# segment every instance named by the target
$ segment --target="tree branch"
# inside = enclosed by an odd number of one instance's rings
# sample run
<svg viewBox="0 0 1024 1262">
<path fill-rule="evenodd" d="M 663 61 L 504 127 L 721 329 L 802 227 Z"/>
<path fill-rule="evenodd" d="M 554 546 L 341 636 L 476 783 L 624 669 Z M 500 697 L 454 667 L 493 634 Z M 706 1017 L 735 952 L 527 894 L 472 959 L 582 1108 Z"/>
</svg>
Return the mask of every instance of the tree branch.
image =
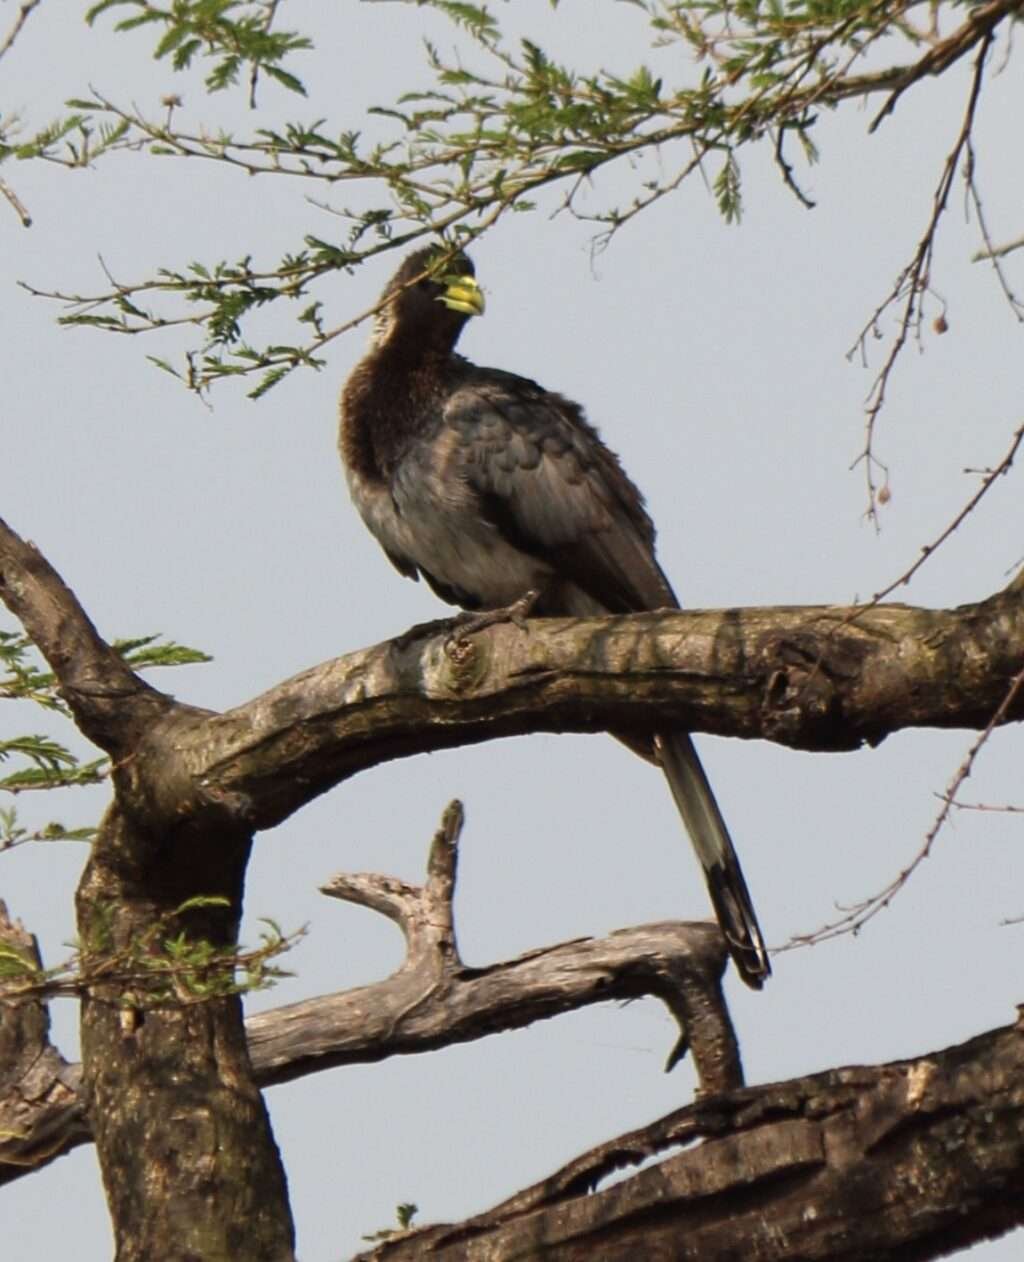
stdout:
<svg viewBox="0 0 1024 1262">
<path fill-rule="evenodd" d="M 492 628 L 466 642 L 446 635 L 384 644 L 311 669 L 237 709 L 204 722 L 202 742 L 177 741 L 191 777 L 247 802 L 258 828 L 276 824 L 308 799 L 362 770 L 394 758 L 532 731 L 627 731 L 664 723 L 736 737 L 766 739 L 805 750 L 839 751 L 877 744 L 890 733 L 910 726 L 984 728 L 1024 662 L 1024 603 L 1015 591 L 945 612 L 890 604 L 873 608 L 813 607 L 658 613 L 586 620 L 546 619 Z M 1011 722 L 1024 716 L 1024 703 L 1019 698 L 1004 717 Z"/>
<path fill-rule="evenodd" d="M 744 1255 L 772 1262 L 917 1262 L 1004 1232 L 1024 1221 L 1024 1027 L 1020 1022 L 943 1051 L 892 1064 L 837 1069 L 789 1081 L 706 1097 L 649 1125 L 609 1141 L 488 1212 L 458 1225 L 438 1225 L 403 1235 L 366 1255 L 377 1260 L 511 1258 L 527 1241 L 544 1241 L 550 1259 L 580 1259 L 600 1232 L 602 1262 L 648 1256 L 656 1243 L 682 1262 L 723 1255 L 724 1241 L 733 1241 Z M 53 1053 L 38 1036 L 11 1045 L 11 1017 L 38 1027 L 40 1005 L 0 1006 L 0 1064 L 29 1065 L 42 1049 L 52 1074 L 23 1080 L 20 1093 L 13 1073 L 4 1075 L 9 1099 L 18 1098 L 26 1120 L 13 1139 L 3 1110 L 0 1182 L 7 1182 L 88 1139 L 74 1087 L 77 1066 L 53 1074 Z M 299 1046 L 301 1015 L 310 1002 L 250 1020 L 270 1028 L 280 1017 Z M 617 1172 L 659 1156 L 661 1162 L 612 1187 L 598 1186 Z M 263 1082 L 283 1079 L 267 1057 L 254 1040 L 254 1058 Z M 370 986 L 353 1012 L 357 1020 L 373 1012 Z M 23 946 L 33 940 L 16 925 L 14 941 Z"/>
<path fill-rule="evenodd" d="M 49 1041 L 49 1014 L 47 1005 L 39 1000 L 0 1001 L 0 1184 L 24 1174 L 90 1140 L 91 1132 L 85 1118 L 79 1091 L 81 1075 L 80 1067 L 66 1063 Z M 41 967 L 36 939 L 18 922 L 10 919 L 5 904 L 0 900 L 0 949 L 14 952 L 37 967 Z"/>
<path fill-rule="evenodd" d="M 376 874 L 338 875 L 322 888 L 325 894 L 376 910 L 398 924 L 407 940 L 407 957 L 401 969 L 382 983 L 250 1018 L 247 1024 L 251 1054 L 262 1083 L 280 1082 L 324 1067 L 380 1060 L 392 1055 L 426 1051 L 517 1028 L 597 1002 L 652 996 L 662 999 L 679 1022 L 681 1036 L 668 1058 L 669 1070 L 691 1049 L 702 1091 L 719 1092 L 743 1083 L 738 1046 L 719 985 L 727 958 L 720 934 L 711 922 L 663 923 L 622 930 L 602 939 L 585 938 L 529 952 L 512 960 L 483 968 L 466 966 L 459 956 L 453 918 L 458 839 L 464 817 L 460 802 L 450 804 L 430 849 L 427 884 L 422 888 Z"/>
<path fill-rule="evenodd" d="M 159 828 L 200 818 L 258 829 L 271 827 L 323 792 L 359 772 L 394 758 L 535 731 L 647 730 L 663 724 L 747 739 L 761 738 L 804 750 L 839 751 L 877 744 L 892 732 L 909 727 L 986 728 L 1024 662 L 1024 601 L 1019 583 L 979 603 L 946 611 L 893 604 L 661 612 L 590 619 L 542 619 L 496 626 L 465 640 L 433 626 L 314 667 L 236 709 L 218 715 L 181 704 L 143 684 L 100 638 L 68 588 L 36 550 L 0 526 L 0 598 L 19 616 L 54 668 L 84 732 L 124 758 L 114 772 L 120 802 L 138 819 Z M 1007 723 L 1024 717 L 1024 698 L 1017 696 L 1003 716 Z"/>
<path fill-rule="evenodd" d="M 215 888 L 204 866 L 237 874 L 251 827 L 268 827 L 343 779 L 390 758 L 532 730 L 646 729 L 664 722 L 813 749 L 848 749 L 909 726 L 979 727 L 1024 716 L 1024 701 L 1008 689 L 1024 663 L 1024 606 L 1020 580 L 981 603 L 938 612 L 897 605 L 732 610 L 500 625 L 466 639 L 432 627 L 319 666 L 220 716 L 198 711 L 146 688 L 100 638 L 73 596 L 37 551 L 3 528 L 0 532 L 0 594 L 49 658 L 82 727 L 131 751 L 115 774 L 118 803 L 111 817 L 133 844 L 103 833 L 78 898 L 109 899 L 119 880 L 146 901 L 144 837 L 173 838 L 190 863 L 176 867 L 183 889 L 158 887 L 164 901 Z M 649 1248 L 659 1231 L 697 1242 L 695 1256 L 715 1256 L 716 1206 L 729 1206 L 729 1231 L 748 1231 L 751 1257 L 769 1221 L 774 1239 L 806 1242 L 800 1261 L 835 1256 L 820 1241 L 851 1230 L 852 1206 L 872 1237 L 856 1257 L 905 1259 L 929 1256 L 920 1221 L 955 1222 L 964 1240 L 1009 1225 L 1024 1197 L 1005 1197 L 1006 1182 L 1021 1179 L 1021 1099 L 1006 1090 L 1004 1032 L 988 1036 L 973 1078 L 960 1051 L 901 1068 L 842 1072 L 758 1092 L 715 1095 L 715 1107 L 699 1105 L 677 1136 L 720 1136 L 695 1156 L 686 1152 L 613 1192 L 529 1211 L 530 1228 L 568 1258 L 590 1232 L 600 1231 L 606 1259 Z M 713 927 L 654 926 L 540 951 L 489 969 L 466 969 L 458 958 L 450 910 L 458 813 L 449 816 L 436 841 L 424 891 L 370 877 L 342 879 L 331 892 L 389 913 L 406 931 L 410 957 L 403 969 L 379 986 L 254 1018 L 247 1030 L 260 1086 L 325 1067 L 477 1037 L 504 1022 L 505 1028 L 586 1003 L 642 993 L 659 994 L 687 1024 L 707 1086 L 719 1093 L 740 1071 L 700 934 L 718 936 Z M 1 1178 L 10 1179 L 85 1140 L 85 1124 L 74 1072 L 46 1042 L 45 1014 L 2 1013 L 18 1080 L 9 1080 Z M 980 1115 L 998 1131 L 969 1171 L 961 1169 L 949 1125 L 973 1131 Z M 498 1242 L 523 1239 L 524 1210 L 493 1218 L 467 1227 Z M 926 1158 L 949 1176 L 927 1180 L 913 1167 L 918 1137 L 940 1154 Z M 896 1186 L 929 1200 L 864 1211 Z M 573 1197 L 594 1167 L 584 1160 L 563 1176 Z M 634 1154 L 648 1141 L 644 1131 L 602 1151 Z M 469 1256 L 442 1231 L 436 1256 Z M 354 1021 L 364 1031 L 361 1054 L 342 1035 Z M 146 1037 L 160 1038 L 160 1020 L 146 1019 Z M 236 917 L 241 895 L 228 897 L 228 918 Z M 750 1191 L 759 1209 L 744 1227 Z M 963 1218 L 964 1193 L 979 1211 Z M 110 737 L 116 723 L 132 736 Z"/>
<path fill-rule="evenodd" d="M 488 967 L 468 968 L 458 956 L 452 910 L 462 809 L 458 802 L 449 805 L 430 849 L 427 883 L 422 889 L 383 875 L 336 875 L 323 892 L 378 911 L 399 924 L 407 940 L 408 957 L 397 973 L 379 983 L 305 1001 L 248 1018 L 246 1032 L 256 1082 L 264 1088 L 336 1066 L 379 1062 L 391 1056 L 424 1052 L 509 1030 L 593 1004 L 652 996 L 663 1000 L 680 1025 L 680 1037 L 668 1056 L 668 1070 L 691 1049 L 703 1092 L 718 1093 L 743 1084 L 738 1047 L 720 987 L 727 956 L 719 930 L 712 922 L 654 924 L 619 931 L 603 939 L 585 938 L 537 950 Z M 92 1138 L 78 1093 L 81 1067 L 66 1064 L 46 1041 L 46 1008 L 38 1002 L 11 1002 L 0 1013 L 23 1022 L 29 1012 L 43 1022 L 28 1060 L 11 1054 L 0 1063 L 0 1185 Z"/>
<path fill-rule="evenodd" d="M 887 1065 L 845 1068 L 704 1100 L 599 1148 L 484 1214 L 454 1225 L 437 1225 L 402 1234 L 360 1257 L 385 1262 L 432 1258 L 455 1262 L 493 1262 L 540 1255 L 552 1262 L 600 1257 L 603 1262 L 633 1262 L 638 1257 L 670 1257 L 681 1262 L 706 1262 L 707 1258 L 746 1257 L 772 1262 L 918 1262 L 1003 1233 L 1024 1220 L 1024 1030 L 1020 1022 L 940 1052 Z M 598 1186 L 609 1175 L 659 1155 L 660 1162 L 611 1187 Z"/>
<path fill-rule="evenodd" d="M 24 541 L 0 518 L 0 598 L 14 616 L 18 618 L 57 676 L 63 694 L 82 732 L 112 756 L 123 756 L 131 750 L 142 731 L 175 703 L 140 679 L 102 638 L 72 592 L 34 544 Z"/>
</svg>

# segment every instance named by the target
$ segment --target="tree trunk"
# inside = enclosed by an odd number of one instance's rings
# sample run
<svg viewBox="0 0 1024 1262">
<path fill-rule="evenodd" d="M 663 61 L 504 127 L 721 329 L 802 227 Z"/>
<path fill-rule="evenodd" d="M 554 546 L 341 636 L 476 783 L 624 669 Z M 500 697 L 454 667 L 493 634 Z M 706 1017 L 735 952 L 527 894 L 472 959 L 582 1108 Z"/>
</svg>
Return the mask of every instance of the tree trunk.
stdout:
<svg viewBox="0 0 1024 1262">
<path fill-rule="evenodd" d="M 81 1009 L 83 1084 L 114 1228 L 118 1262 L 187 1262 L 285 1262 L 293 1257 L 293 1231 L 284 1172 L 248 1055 L 240 997 L 216 992 L 223 979 L 201 967 L 202 951 L 181 967 L 184 944 L 206 944 L 230 952 L 235 948 L 249 836 L 220 833 L 215 839 L 190 827 L 173 836 L 155 838 L 134 827 L 116 805 L 108 812 L 79 887 L 77 904 L 84 973 L 100 976 L 85 989 Z M 180 913 L 188 899 L 224 900 Z"/>
</svg>

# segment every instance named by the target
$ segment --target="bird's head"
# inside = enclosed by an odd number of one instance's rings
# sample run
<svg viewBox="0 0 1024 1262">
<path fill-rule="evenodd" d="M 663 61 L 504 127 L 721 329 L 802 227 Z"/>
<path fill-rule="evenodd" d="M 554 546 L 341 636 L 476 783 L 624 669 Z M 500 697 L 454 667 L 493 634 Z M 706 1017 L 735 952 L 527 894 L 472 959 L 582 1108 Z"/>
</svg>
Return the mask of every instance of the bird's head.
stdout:
<svg viewBox="0 0 1024 1262">
<path fill-rule="evenodd" d="M 429 246 L 408 256 L 388 283 L 382 295 L 384 303 L 376 318 L 373 339 L 375 345 L 380 346 L 398 336 L 411 336 L 421 344 L 452 349 L 468 317 L 484 314 L 485 296 L 476 281 L 472 261 L 462 253 L 453 254 L 444 246 Z"/>
</svg>

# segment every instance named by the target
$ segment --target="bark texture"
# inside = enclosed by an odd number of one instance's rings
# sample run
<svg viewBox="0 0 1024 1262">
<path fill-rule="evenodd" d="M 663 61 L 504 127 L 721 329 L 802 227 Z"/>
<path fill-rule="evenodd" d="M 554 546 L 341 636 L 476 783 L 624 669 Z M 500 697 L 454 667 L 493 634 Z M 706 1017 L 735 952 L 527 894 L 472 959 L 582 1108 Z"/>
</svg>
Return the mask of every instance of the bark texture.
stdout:
<svg viewBox="0 0 1024 1262">
<path fill-rule="evenodd" d="M 498 626 L 464 641 L 429 627 L 424 637 L 408 636 L 313 668 L 232 711 L 216 716 L 187 716 L 177 735 L 181 772 L 246 811 L 257 828 L 274 825 L 312 797 L 363 770 L 397 757 L 533 731 L 627 731 L 666 725 L 825 752 L 857 749 L 910 726 L 985 728 L 1024 664 L 1024 603 L 1019 592 L 1009 591 L 955 610 L 929 610 L 897 605 L 869 607 L 807 607 L 659 613 L 587 620 L 547 619 Z M 1006 722 L 1024 716 L 1024 694 L 1005 711 Z"/>
<path fill-rule="evenodd" d="M 444 1262 L 500 1262 L 542 1258 L 557 1262 L 636 1262 L 636 1258 L 682 1262 L 920 1262 L 997 1235 L 1024 1222 L 1024 1027 L 1019 1023 L 942 1052 L 882 1066 L 847 1068 L 707 1099 L 597 1150 L 487 1213 L 457 1225 L 430 1227 L 398 1236 L 360 1257 L 382 1262 L 443 1258 Z M 658 1162 L 610 1188 L 599 1186 L 610 1174 L 653 1157 Z"/>
<path fill-rule="evenodd" d="M 250 1065 L 238 995 L 199 998 L 204 979 L 201 969 L 167 975 L 166 941 L 172 937 L 229 949 L 236 945 L 248 836 L 185 826 L 154 838 L 137 831 L 116 805 L 107 813 L 78 890 L 77 903 L 84 967 L 103 971 L 105 961 L 151 954 L 152 973 L 135 965 L 129 983 L 118 976 L 90 983 L 81 997 L 81 1031 L 86 1101 L 114 1226 L 118 1262 L 192 1262 L 285 1262 L 293 1256 L 293 1234 L 285 1177 L 264 1104 Z M 225 902 L 181 913 L 182 904 L 196 897 Z"/>
<path fill-rule="evenodd" d="M 49 1042 L 49 1014 L 47 1005 L 38 998 L 0 1001 L 0 1183 L 28 1172 L 92 1138 L 81 1102 L 79 1066 L 69 1065 Z M 11 919 L 4 903 L 0 901 L 0 949 L 12 951 L 37 967 L 41 966 L 36 940 L 20 923 Z"/>
</svg>

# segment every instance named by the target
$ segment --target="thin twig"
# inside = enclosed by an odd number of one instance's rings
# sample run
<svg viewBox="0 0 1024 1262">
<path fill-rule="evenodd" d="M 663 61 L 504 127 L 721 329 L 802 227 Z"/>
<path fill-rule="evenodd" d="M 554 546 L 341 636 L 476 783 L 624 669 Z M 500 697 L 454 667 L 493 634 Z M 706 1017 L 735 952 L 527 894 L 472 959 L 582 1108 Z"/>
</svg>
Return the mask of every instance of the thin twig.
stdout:
<svg viewBox="0 0 1024 1262">
<path fill-rule="evenodd" d="M 8 202 L 18 215 L 22 225 L 27 228 L 31 226 L 32 220 L 30 213 L 7 182 L 0 178 L 0 193 Z"/>
<path fill-rule="evenodd" d="M 970 803 L 944 798 L 951 807 L 957 810 L 1007 814 L 1024 814 L 1024 807 L 1009 804 L 1001 805 L 982 803 Z"/>
<path fill-rule="evenodd" d="M 858 607 L 857 614 L 874 607 L 899 587 L 907 585 L 917 572 L 975 509 L 997 480 L 1009 471 L 1024 438 L 1024 422 L 1015 431 L 1009 448 L 997 466 L 984 472 L 981 485 L 944 529 L 929 543 L 922 546 L 918 557 L 903 573 L 873 595 L 870 601 Z"/>
<path fill-rule="evenodd" d="M 993 243 L 988 229 L 980 196 L 974 176 L 975 166 L 975 154 L 972 142 L 968 139 L 965 177 L 968 195 L 973 206 L 985 247 L 984 255 L 991 263 L 1011 311 L 1018 321 L 1024 323 L 1024 304 L 1015 296 L 1010 287 L 1000 258 L 1007 250 L 997 250 Z"/>
<path fill-rule="evenodd" d="M 775 161 L 781 172 L 785 184 L 805 208 L 814 209 L 817 203 L 807 196 L 796 182 L 792 165 L 784 158 L 784 143 L 787 127 L 781 126 L 777 133 L 774 151 Z"/>
<path fill-rule="evenodd" d="M 0 45 L 0 59 L 4 56 L 11 48 L 20 34 L 32 12 L 39 6 L 42 0 L 27 0 L 22 5 L 15 21 L 7 35 Z"/>
<path fill-rule="evenodd" d="M 998 247 L 992 246 L 987 244 L 985 249 L 977 251 L 971 258 L 971 262 L 978 262 L 1001 257 L 1024 247 L 1024 235 Z"/>
<path fill-rule="evenodd" d="M 875 916 L 890 905 L 896 895 L 931 853 L 935 842 L 953 810 L 957 793 L 972 772 L 977 756 L 992 734 L 1003 722 L 1024 685 L 1024 668 L 1012 678 L 1004 698 L 984 729 L 973 743 L 945 791 L 940 795 L 943 805 L 928 831 L 918 851 L 907 865 L 881 890 L 844 910 L 840 917 L 809 933 L 797 935 L 775 950 L 780 952 L 817 943 L 850 933 L 855 935 Z"/>
<path fill-rule="evenodd" d="M 256 94 L 259 71 L 259 64 L 254 61 L 251 68 L 250 79 L 249 105 L 254 111 L 257 107 Z M 266 0 L 266 14 L 263 26 L 264 33 L 269 32 L 277 12 L 280 0 Z"/>
<path fill-rule="evenodd" d="M 903 310 L 892 346 L 868 394 L 864 449 L 850 467 L 863 462 L 867 481 L 868 501 L 867 517 L 878 527 L 878 490 L 874 477 L 874 468 L 886 468 L 874 453 L 874 438 L 876 423 L 884 405 L 888 383 L 896 363 L 913 328 L 920 334 L 922 318 L 922 297 L 928 289 L 928 280 L 939 222 L 946 209 L 960 157 L 969 141 L 984 79 L 984 63 L 994 37 L 993 29 L 984 30 L 976 59 L 965 114 L 957 140 L 947 157 L 933 199 L 933 209 L 927 227 L 910 262 L 904 267 L 889 294 L 872 315 L 848 353 L 850 359 L 859 347 L 863 355 L 867 337 L 877 333 L 879 319 L 890 306 L 903 300 Z"/>
</svg>

